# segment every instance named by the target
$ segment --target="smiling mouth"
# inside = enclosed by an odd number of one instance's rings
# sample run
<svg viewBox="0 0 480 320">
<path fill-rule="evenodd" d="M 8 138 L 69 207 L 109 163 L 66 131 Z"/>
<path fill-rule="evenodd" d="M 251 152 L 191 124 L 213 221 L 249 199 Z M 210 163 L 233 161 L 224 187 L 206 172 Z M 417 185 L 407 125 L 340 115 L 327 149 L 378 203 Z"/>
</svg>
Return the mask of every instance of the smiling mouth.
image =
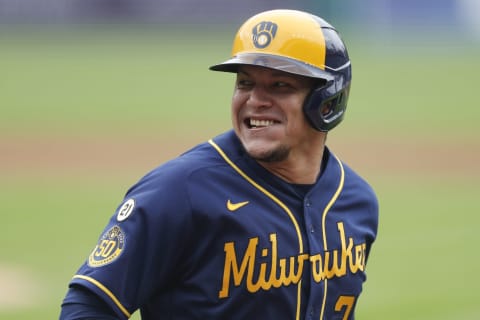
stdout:
<svg viewBox="0 0 480 320">
<path fill-rule="evenodd" d="M 272 120 L 263 120 L 253 119 L 251 118 L 246 120 L 246 123 L 249 128 L 263 128 L 271 126 L 275 124 L 276 122 Z"/>
</svg>

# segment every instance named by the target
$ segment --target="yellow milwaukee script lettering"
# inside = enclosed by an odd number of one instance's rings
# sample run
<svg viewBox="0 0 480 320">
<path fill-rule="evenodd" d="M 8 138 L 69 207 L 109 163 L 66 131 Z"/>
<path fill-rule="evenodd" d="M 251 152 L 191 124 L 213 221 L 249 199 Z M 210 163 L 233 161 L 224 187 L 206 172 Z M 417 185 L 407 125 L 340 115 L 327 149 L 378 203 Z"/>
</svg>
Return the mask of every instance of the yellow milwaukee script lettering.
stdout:
<svg viewBox="0 0 480 320">
<path fill-rule="evenodd" d="M 341 250 L 337 249 L 313 255 L 302 253 L 298 255 L 285 258 L 278 258 L 278 248 L 277 237 L 275 233 L 269 234 L 270 248 L 258 249 L 259 237 L 251 238 L 239 264 L 237 260 L 237 254 L 234 242 L 228 242 L 224 244 L 225 258 L 222 287 L 219 293 L 219 298 L 228 298 L 232 281 L 235 288 L 244 284 L 248 292 L 254 293 L 260 290 L 267 290 L 298 283 L 302 278 L 305 262 L 310 261 L 313 280 L 317 283 L 326 279 L 345 276 L 349 271 L 353 274 L 359 271 L 364 271 L 365 265 L 366 243 L 355 245 L 352 237 L 346 238 L 343 222 L 338 222 L 337 226 L 341 245 Z M 258 255 L 264 262 L 258 263 Z M 257 275 L 255 280 L 253 275 Z"/>
</svg>

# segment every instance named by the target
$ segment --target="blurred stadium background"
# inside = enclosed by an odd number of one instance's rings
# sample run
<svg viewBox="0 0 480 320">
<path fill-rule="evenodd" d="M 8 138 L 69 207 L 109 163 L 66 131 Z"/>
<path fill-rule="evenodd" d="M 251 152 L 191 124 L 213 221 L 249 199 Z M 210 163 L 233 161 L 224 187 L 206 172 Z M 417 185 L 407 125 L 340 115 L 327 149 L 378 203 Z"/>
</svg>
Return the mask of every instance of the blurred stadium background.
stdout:
<svg viewBox="0 0 480 320">
<path fill-rule="evenodd" d="M 276 8 L 307 10 L 322 16 L 339 29 L 348 46 L 353 65 L 352 93 L 345 122 L 328 136 L 330 147 L 368 179 L 378 192 L 381 209 L 379 237 L 368 264 L 368 279 L 357 309 L 357 319 L 480 319 L 477 238 L 480 184 L 480 112 L 475 101 L 480 70 L 480 0 L 378 0 L 362 1 L 276 0 L 227 2 L 218 0 L 0 0 L 0 194 L 2 230 L 0 234 L 0 319 L 55 319 L 69 279 L 93 247 L 103 227 L 129 186 L 154 166 L 230 127 L 229 104 L 233 80 L 231 75 L 208 72 L 208 66 L 227 58 L 235 31 L 244 19 L 260 11 Z"/>
</svg>

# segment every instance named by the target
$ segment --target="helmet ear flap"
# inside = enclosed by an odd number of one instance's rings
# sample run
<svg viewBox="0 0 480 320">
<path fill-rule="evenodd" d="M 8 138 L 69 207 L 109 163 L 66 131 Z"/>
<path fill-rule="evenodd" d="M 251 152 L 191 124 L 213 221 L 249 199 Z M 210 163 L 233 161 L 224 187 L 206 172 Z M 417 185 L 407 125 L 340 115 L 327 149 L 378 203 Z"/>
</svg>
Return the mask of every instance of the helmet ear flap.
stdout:
<svg viewBox="0 0 480 320">
<path fill-rule="evenodd" d="M 311 125 L 318 131 L 327 132 L 339 124 L 343 119 L 347 104 L 350 87 L 350 82 L 340 90 L 337 89 L 334 80 L 330 80 L 325 85 L 314 88 L 305 100 L 303 107 L 304 112 Z"/>
</svg>

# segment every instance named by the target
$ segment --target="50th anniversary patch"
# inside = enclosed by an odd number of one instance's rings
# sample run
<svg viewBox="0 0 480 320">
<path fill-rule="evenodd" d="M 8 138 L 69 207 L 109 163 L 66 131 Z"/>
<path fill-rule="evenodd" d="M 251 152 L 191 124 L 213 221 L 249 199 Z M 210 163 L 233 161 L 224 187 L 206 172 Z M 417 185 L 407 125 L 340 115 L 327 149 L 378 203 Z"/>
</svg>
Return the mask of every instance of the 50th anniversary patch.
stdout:
<svg viewBox="0 0 480 320">
<path fill-rule="evenodd" d="M 125 244 L 125 235 L 120 226 L 115 225 L 108 230 L 102 235 L 97 244 L 95 248 L 90 255 L 88 259 L 88 265 L 92 267 L 98 267 L 106 265 L 112 262 L 118 258 L 122 254 Z"/>
</svg>

